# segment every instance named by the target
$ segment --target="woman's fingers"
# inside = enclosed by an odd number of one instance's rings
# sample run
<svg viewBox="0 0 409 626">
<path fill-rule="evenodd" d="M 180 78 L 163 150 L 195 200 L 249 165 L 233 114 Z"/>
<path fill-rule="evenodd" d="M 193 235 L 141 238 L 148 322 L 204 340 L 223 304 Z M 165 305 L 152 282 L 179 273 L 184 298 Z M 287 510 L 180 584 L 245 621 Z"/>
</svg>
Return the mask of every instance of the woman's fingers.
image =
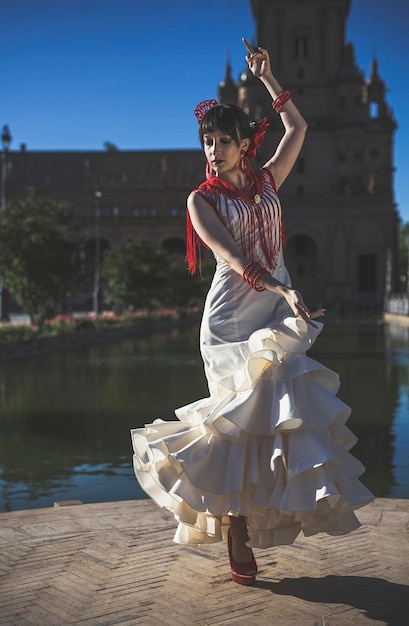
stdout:
<svg viewBox="0 0 409 626">
<path fill-rule="evenodd" d="M 314 318 L 320 317 L 324 315 L 327 309 L 321 308 L 311 313 L 311 318 L 316 319 Z"/>
<path fill-rule="evenodd" d="M 302 317 L 306 323 L 316 329 L 319 328 L 312 321 L 312 320 L 322 316 L 325 314 L 326 309 L 321 308 L 311 313 L 308 308 L 302 305 L 296 305 L 297 311 L 298 311 L 298 315 Z"/>
<path fill-rule="evenodd" d="M 297 312 L 303 316 L 305 316 L 308 318 L 312 317 L 311 316 L 309 309 L 303 304 L 295 304 Z"/>
<path fill-rule="evenodd" d="M 257 56 L 265 57 L 265 51 L 259 47 L 256 51 L 245 38 L 242 38 L 242 41 L 245 46 L 246 47 L 249 54 L 245 57 L 247 62 L 253 61 Z"/>
<path fill-rule="evenodd" d="M 316 329 L 317 329 L 317 325 L 312 322 L 312 317 L 309 311 L 305 308 L 300 306 L 301 305 L 296 305 L 297 312 L 296 315 L 300 317 L 309 325 Z"/>
<path fill-rule="evenodd" d="M 251 55 L 255 53 L 255 51 L 249 42 L 243 37 L 242 40 L 243 43 L 247 49 L 249 53 L 249 55 Z"/>
<path fill-rule="evenodd" d="M 321 308 L 311 313 L 307 306 L 306 306 L 304 302 L 299 302 L 295 304 L 295 311 L 294 311 L 296 315 L 302 317 L 306 323 L 316 329 L 319 328 L 311 321 L 314 319 L 320 317 L 324 315 L 327 309 Z"/>
<path fill-rule="evenodd" d="M 308 307 L 303 300 L 301 293 L 296 290 L 290 290 L 287 295 L 286 299 L 296 317 L 300 317 L 309 325 L 316 329 L 319 327 L 311 321 L 314 319 L 320 317 L 326 312 L 326 309 L 320 308 L 311 313 Z"/>
</svg>

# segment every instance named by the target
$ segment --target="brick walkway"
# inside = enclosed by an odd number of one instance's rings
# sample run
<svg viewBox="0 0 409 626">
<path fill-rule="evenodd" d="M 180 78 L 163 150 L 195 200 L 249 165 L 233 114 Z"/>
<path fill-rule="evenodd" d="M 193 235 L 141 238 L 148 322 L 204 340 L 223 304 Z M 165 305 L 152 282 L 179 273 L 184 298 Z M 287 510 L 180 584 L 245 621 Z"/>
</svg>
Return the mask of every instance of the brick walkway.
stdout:
<svg viewBox="0 0 409 626">
<path fill-rule="evenodd" d="M 409 623 L 409 500 L 378 499 L 357 513 L 364 526 L 349 535 L 337 538 L 321 535 L 311 538 L 299 538 L 294 545 L 256 552 L 260 573 L 254 587 L 241 587 L 230 580 L 225 543 L 196 548 L 182 547 L 172 542 L 175 523 L 172 517 L 148 500 L 83 505 L 0 513 L 0 625 L 25 625 L 52 626 L 76 624 L 84 625 L 201 626 L 219 625 L 284 626 L 306 626 L 373 625 L 404 626 Z"/>
</svg>

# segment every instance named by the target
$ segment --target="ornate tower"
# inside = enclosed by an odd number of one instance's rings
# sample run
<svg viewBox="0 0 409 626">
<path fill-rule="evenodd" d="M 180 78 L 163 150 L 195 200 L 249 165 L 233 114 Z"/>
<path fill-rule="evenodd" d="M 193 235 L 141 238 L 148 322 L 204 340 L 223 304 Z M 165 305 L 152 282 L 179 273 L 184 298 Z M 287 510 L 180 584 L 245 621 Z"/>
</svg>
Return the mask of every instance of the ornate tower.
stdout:
<svg viewBox="0 0 409 626">
<path fill-rule="evenodd" d="M 396 124 L 386 101 L 386 87 L 379 75 L 378 62 L 374 57 L 368 80 L 356 64 L 353 44 L 345 42 L 345 31 L 351 0 L 250 0 L 257 30 L 254 44 L 266 48 L 270 54 L 273 71 L 284 89 L 290 89 L 294 101 L 308 122 L 309 128 L 305 144 L 293 171 L 280 190 L 283 205 L 287 242 L 285 257 L 295 286 L 301 290 L 312 308 L 321 303 L 331 310 L 381 310 L 383 301 L 387 252 L 396 251 L 397 219 L 393 193 L 393 136 Z M 245 109 L 253 120 L 267 115 L 271 125 L 257 163 L 261 165 L 274 150 L 283 132 L 281 121 L 272 109 L 270 97 L 259 81 L 245 68 L 237 83 L 237 103 Z M 219 91 L 220 102 L 233 101 L 234 92 L 230 84 L 227 101 L 224 91 Z"/>
<path fill-rule="evenodd" d="M 218 102 L 237 104 L 237 97 L 238 91 L 237 86 L 234 81 L 232 77 L 232 71 L 230 59 L 230 55 L 228 55 L 226 64 L 224 80 L 219 84 L 218 93 Z"/>
</svg>

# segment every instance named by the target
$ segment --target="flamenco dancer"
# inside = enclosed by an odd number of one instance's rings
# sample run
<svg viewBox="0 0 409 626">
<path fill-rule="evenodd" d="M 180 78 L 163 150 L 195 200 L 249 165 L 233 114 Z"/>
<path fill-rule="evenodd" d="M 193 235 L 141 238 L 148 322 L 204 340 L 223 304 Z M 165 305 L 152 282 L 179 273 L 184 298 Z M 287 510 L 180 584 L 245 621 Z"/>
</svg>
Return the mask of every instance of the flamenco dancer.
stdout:
<svg viewBox="0 0 409 626">
<path fill-rule="evenodd" d="M 135 474 L 143 489 L 161 506 L 171 511 L 179 522 L 174 542 L 193 545 L 227 540 L 232 580 L 248 586 L 254 583 L 258 569 L 252 549 L 293 543 L 301 531 L 307 536 L 322 532 L 334 535 L 347 533 L 360 526 L 353 511 L 374 499 L 359 479 L 365 468 L 348 451 L 357 441 L 346 425 L 351 410 L 337 396 L 339 376 L 305 354 L 323 328 L 321 323 L 313 321 L 324 314 L 323 308 L 311 313 L 299 292 L 292 287 L 283 259 L 283 226 L 278 190 L 289 174 L 303 145 L 307 124 L 290 97 L 272 74 L 268 51 L 253 47 L 243 39 L 248 52 L 246 60 L 251 71 L 263 84 L 272 98 L 272 108 L 280 116 L 285 130 L 276 151 L 258 172 L 251 171 L 251 163 L 269 125 L 266 120 L 253 126 L 242 109 L 234 105 L 219 105 L 215 100 L 201 102 L 194 111 L 199 123 L 199 135 L 207 162 L 206 181 L 189 195 L 187 206 L 187 259 L 191 273 L 196 272 L 196 258 L 202 244 L 212 251 L 216 259 L 215 273 L 206 300 L 201 324 L 200 345 L 210 396 L 176 410 L 177 421 L 158 421 L 132 431 Z"/>
</svg>

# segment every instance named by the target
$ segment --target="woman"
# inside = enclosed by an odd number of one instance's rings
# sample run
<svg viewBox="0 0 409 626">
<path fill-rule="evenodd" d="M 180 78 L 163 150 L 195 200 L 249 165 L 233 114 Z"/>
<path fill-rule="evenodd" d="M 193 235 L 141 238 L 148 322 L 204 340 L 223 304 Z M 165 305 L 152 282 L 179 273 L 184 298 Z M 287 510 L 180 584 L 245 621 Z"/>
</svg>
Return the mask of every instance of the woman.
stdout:
<svg viewBox="0 0 409 626">
<path fill-rule="evenodd" d="M 253 584 L 258 570 L 251 548 L 292 543 L 301 530 L 307 535 L 318 533 L 343 534 L 360 526 L 353 510 L 370 502 L 374 496 L 357 480 L 365 468 L 346 451 L 357 441 L 345 424 L 351 410 L 335 396 L 339 386 L 339 376 L 305 355 L 323 326 L 313 320 L 324 313 L 323 308 L 311 313 L 299 292 L 292 288 L 282 255 L 283 235 L 278 190 L 290 172 L 302 147 L 307 125 L 287 91 L 283 90 L 272 74 L 268 52 L 260 47 L 256 51 L 243 39 L 249 53 L 245 58 L 252 73 L 263 82 L 284 125 L 284 134 L 272 158 L 257 172 L 252 172 L 249 165 L 266 132 L 266 120 L 253 129 L 244 111 L 233 105 L 220 106 L 214 101 L 204 101 L 194 110 L 200 124 L 199 134 L 207 162 L 207 181 L 189 195 L 187 206 L 187 257 L 191 273 L 196 270 L 196 254 L 200 243 L 211 249 L 218 263 L 203 311 L 200 342 L 210 396 L 175 411 L 179 422 L 156 421 L 152 424 L 132 431 L 135 473 L 143 489 L 161 505 L 172 511 L 179 523 L 174 541 L 184 544 L 212 543 L 227 537 L 232 579 L 239 584 Z"/>
</svg>

